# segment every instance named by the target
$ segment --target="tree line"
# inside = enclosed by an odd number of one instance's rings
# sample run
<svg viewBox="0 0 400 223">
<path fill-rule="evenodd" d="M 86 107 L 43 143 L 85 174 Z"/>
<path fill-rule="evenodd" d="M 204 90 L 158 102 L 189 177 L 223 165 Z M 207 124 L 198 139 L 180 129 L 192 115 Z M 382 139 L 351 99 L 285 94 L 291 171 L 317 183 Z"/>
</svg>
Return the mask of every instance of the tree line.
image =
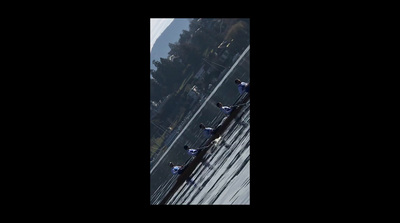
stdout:
<svg viewBox="0 0 400 223">
<path fill-rule="evenodd" d="M 151 89 L 150 95 L 152 101 L 159 101 L 164 97 L 178 90 L 183 80 L 191 74 L 199 69 L 205 63 L 204 59 L 213 59 L 215 54 L 210 53 L 212 49 L 216 49 L 223 40 L 234 40 L 229 50 L 238 52 L 244 47 L 248 45 L 249 39 L 249 19 L 218 19 L 204 18 L 200 19 L 194 18 L 189 25 L 189 30 L 183 30 L 177 43 L 169 43 L 170 51 L 167 55 L 177 57 L 172 61 L 167 58 L 160 58 L 160 61 L 153 60 L 152 62 L 157 69 L 150 69 L 150 73 L 154 79 L 150 81 Z"/>
</svg>

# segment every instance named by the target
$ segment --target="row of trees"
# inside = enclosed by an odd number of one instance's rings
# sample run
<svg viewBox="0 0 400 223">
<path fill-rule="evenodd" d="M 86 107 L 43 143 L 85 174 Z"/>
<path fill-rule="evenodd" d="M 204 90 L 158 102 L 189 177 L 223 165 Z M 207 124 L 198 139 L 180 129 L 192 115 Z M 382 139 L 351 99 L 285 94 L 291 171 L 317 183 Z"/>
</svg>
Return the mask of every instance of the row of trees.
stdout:
<svg viewBox="0 0 400 223">
<path fill-rule="evenodd" d="M 249 43 L 249 19 L 193 19 L 189 26 L 189 30 L 183 30 L 178 42 L 169 44 L 170 50 L 169 54 L 179 58 L 172 61 L 166 58 L 161 58 L 160 61 L 153 60 L 152 62 L 156 68 L 155 70 L 151 69 L 150 72 L 154 80 L 151 80 L 151 100 L 157 101 L 174 92 L 179 88 L 183 80 L 203 65 L 204 59 L 208 59 L 210 55 L 210 51 L 217 48 L 220 43 L 224 40 L 229 40 L 234 39 L 234 43 L 230 46 L 230 50 L 238 52 Z"/>
</svg>

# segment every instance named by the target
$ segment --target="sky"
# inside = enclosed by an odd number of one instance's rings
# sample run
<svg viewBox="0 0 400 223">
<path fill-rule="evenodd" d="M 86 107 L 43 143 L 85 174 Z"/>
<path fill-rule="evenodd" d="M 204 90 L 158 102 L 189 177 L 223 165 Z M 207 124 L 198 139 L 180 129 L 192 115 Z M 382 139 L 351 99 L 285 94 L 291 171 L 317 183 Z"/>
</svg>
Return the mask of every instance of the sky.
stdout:
<svg viewBox="0 0 400 223">
<path fill-rule="evenodd" d="M 154 44 L 157 39 L 167 27 L 171 24 L 174 19 L 175 18 L 151 18 L 150 21 L 150 52 Z"/>
</svg>

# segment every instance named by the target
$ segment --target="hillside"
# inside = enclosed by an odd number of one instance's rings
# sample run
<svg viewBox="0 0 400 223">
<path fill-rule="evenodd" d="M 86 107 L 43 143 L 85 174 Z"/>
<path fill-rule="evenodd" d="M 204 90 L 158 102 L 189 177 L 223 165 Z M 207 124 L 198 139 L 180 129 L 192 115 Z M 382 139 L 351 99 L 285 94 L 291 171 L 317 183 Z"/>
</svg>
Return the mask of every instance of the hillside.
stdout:
<svg viewBox="0 0 400 223">
<path fill-rule="evenodd" d="M 152 69 L 156 69 L 156 68 L 152 63 L 153 60 L 160 61 L 160 58 L 166 58 L 168 55 L 169 50 L 170 52 L 169 43 L 174 43 L 179 41 L 180 35 L 182 32 L 182 30 L 189 30 L 189 26 L 190 22 L 193 19 L 188 19 L 178 18 L 173 20 L 173 21 L 165 30 L 156 41 L 153 46 L 152 50 L 150 54 L 150 68 Z"/>
</svg>

